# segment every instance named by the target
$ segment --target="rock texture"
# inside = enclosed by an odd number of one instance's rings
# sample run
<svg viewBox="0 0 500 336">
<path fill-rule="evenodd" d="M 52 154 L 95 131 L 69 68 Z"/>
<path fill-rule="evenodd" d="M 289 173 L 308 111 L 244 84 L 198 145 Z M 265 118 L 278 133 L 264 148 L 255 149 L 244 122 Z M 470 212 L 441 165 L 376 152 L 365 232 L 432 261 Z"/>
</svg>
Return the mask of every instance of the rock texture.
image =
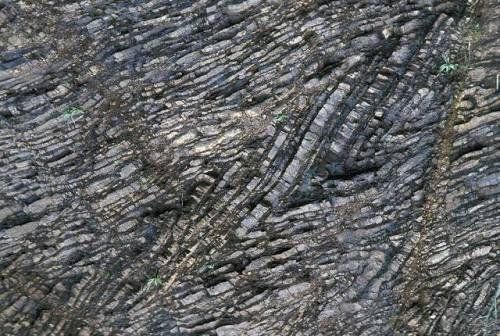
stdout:
<svg viewBox="0 0 500 336">
<path fill-rule="evenodd" d="M 275 0 L 155 0 L 87 1 L 5 0 L 0 2 L 0 325 L 1 335 L 406 335 L 493 335 L 497 333 L 496 300 L 500 297 L 498 255 L 500 231 L 499 32 L 500 8 L 496 0 L 466 1 L 424 0 L 373 1 Z M 446 75 L 438 70 L 446 55 L 461 68 Z"/>
</svg>

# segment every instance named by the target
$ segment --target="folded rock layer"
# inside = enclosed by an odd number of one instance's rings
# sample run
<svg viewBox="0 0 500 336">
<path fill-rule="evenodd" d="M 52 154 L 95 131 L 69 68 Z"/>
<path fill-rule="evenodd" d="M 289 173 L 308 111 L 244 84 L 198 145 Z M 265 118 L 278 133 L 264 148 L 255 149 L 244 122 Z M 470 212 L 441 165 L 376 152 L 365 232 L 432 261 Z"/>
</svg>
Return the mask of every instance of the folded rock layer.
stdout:
<svg viewBox="0 0 500 336">
<path fill-rule="evenodd" d="M 465 1 L 423 0 L 374 1 L 274 0 L 126 0 L 69 1 L 21 0 L 0 3 L 0 335 L 305 335 L 493 335 L 497 332 L 496 301 L 500 296 L 498 252 L 500 212 L 499 6 L 495 0 Z"/>
</svg>

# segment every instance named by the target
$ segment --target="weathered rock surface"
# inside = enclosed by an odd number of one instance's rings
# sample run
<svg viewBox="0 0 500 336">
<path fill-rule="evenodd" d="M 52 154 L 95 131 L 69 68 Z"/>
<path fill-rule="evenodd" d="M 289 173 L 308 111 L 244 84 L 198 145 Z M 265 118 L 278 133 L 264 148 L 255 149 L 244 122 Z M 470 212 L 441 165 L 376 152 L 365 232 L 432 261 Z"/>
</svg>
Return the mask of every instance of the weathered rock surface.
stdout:
<svg viewBox="0 0 500 336">
<path fill-rule="evenodd" d="M 494 308 L 499 295 L 500 153 L 498 67 L 500 58 L 499 27 L 500 8 L 495 0 L 465 1 L 425 0 L 418 1 L 224 0 L 67 1 L 22 0 L 0 2 L 0 335 L 493 335 L 499 331 Z M 463 77 L 438 71 L 445 55 L 461 64 Z"/>
</svg>

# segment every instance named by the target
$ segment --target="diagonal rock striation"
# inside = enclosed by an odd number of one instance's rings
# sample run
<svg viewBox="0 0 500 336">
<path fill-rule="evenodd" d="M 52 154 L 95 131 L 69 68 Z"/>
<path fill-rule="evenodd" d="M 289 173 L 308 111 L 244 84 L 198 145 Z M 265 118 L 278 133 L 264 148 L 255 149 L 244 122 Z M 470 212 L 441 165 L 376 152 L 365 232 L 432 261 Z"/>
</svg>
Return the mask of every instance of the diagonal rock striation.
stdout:
<svg viewBox="0 0 500 336">
<path fill-rule="evenodd" d="M 495 310 L 500 293 L 498 258 L 500 177 L 499 160 L 499 7 L 495 0 L 466 1 L 424 0 L 373 1 L 271 0 L 182 0 L 0 1 L 0 330 L 2 335 L 493 335 L 500 331 Z M 450 71 L 439 69 L 443 62 L 451 64 Z"/>
</svg>

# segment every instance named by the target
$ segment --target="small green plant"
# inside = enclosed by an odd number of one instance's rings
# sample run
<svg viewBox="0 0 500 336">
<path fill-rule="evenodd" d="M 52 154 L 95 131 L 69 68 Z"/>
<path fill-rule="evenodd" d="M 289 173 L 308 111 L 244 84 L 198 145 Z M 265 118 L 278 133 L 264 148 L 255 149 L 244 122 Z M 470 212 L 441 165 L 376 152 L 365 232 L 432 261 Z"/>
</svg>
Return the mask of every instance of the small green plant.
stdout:
<svg viewBox="0 0 500 336">
<path fill-rule="evenodd" d="M 148 278 L 147 282 L 146 283 L 146 290 L 161 286 L 163 283 L 163 281 L 160 276 L 156 275 L 153 277 Z"/>
<path fill-rule="evenodd" d="M 65 116 L 63 117 L 69 118 L 73 117 L 75 115 L 83 113 L 83 110 L 81 108 L 77 107 L 72 107 L 65 110 L 63 115 Z"/>
<path fill-rule="evenodd" d="M 458 64 L 454 63 L 451 62 L 448 56 L 444 56 L 446 57 L 443 57 L 444 63 L 440 65 L 439 70 L 440 73 L 443 73 L 448 74 L 457 70 L 458 68 Z"/>
<path fill-rule="evenodd" d="M 68 119 L 69 118 L 75 125 L 75 121 L 73 118 L 74 116 L 79 114 L 83 114 L 85 112 L 79 107 L 72 107 L 67 109 L 63 112 L 63 116 Z"/>
<path fill-rule="evenodd" d="M 274 119 L 278 122 L 280 123 L 285 122 L 288 118 L 288 116 L 287 115 L 283 113 L 278 113 L 280 114 L 276 115 Z"/>
</svg>

